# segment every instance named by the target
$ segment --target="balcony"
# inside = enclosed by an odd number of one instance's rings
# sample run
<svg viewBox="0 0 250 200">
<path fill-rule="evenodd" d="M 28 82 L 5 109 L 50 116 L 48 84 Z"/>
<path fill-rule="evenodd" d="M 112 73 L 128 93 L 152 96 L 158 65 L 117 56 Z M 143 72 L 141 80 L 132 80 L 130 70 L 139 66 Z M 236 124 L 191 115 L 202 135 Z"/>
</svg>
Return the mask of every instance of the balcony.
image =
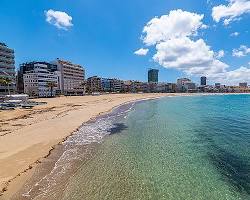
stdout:
<svg viewBox="0 0 250 200">
<path fill-rule="evenodd" d="M 14 82 L 15 80 L 15 73 L 7 73 L 10 75 L 3 74 L 1 71 L 0 73 L 0 77 L 7 78 L 9 78 L 13 80 Z"/>
<path fill-rule="evenodd" d="M 2 51 L 0 51 L 0 56 L 11 57 L 9 58 L 14 58 L 14 54 L 10 52 Z"/>
<path fill-rule="evenodd" d="M 7 70 L 12 71 L 10 70 L 15 71 L 15 67 L 12 63 L 11 65 L 9 64 L 5 64 L 5 65 L 0 63 L 0 71 L 7 71 L 5 70 L 9 71 Z"/>
<path fill-rule="evenodd" d="M 6 63 L 9 64 L 14 64 L 15 63 L 14 59 L 8 58 L 1 56 L 0 57 L 0 62 Z"/>
<path fill-rule="evenodd" d="M 8 74 L 10 76 L 15 76 L 15 71 L 13 70 L 9 70 L 3 69 L 5 70 L 0 69 L 0 75 L 7 75 Z"/>
</svg>

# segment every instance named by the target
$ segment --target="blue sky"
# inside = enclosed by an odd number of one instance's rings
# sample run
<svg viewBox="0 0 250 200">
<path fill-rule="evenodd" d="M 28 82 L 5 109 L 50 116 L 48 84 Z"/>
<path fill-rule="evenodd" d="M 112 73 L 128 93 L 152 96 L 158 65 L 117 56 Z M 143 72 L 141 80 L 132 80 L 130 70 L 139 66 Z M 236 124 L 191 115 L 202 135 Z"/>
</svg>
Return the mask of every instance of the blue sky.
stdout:
<svg viewBox="0 0 250 200">
<path fill-rule="evenodd" d="M 38 60 L 51 61 L 58 57 L 80 64 L 86 68 L 87 76 L 97 75 L 105 77 L 116 77 L 122 79 L 147 80 L 147 68 L 154 67 L 160 69 L 160 81 L 175 82 L 177 78 L 183 76 L 192 77 L 196 82 L 203 69 L 196 64 L 200 57 L 195 60 L 195 69 L 192 62 L 187 61 L 187 54 L 179 54 L 183 50 L 173 52 L 166 48 L 173 43 L 186 41 L 185 45 L 193 50 L 189 55 L 199 55 L 199 49 L 193 49 L 192 45 L 204 46 L 203 59 L 207 52 L 211 56 L 210 60 L 202 60 L 201 64 L 206 65 L 209 61 L 212 72 L 204 68 L 204 74 L 208 76 L 211 83 L 225 80 L 225 82 L 234 83 L 241 81 L 250 81 L 250 32 L 249 27 L 250 15 L 249 0 L 212 1 L 180 0 L 108 0 L 104 1 L 98 0 L 28 0 L 24 1 L 16 0 L 0 0 L 0 40 L 15 49 L 16 67 L 23 62 Z M 166 19 L 172 20 L 172 16 L 177 16 L 177 26 L 182 23 L 178 17 L 184 14 L 194 13 L 195 17 L 204 15 L 200 21 L 204 26 L 196 27 L 196 33 L 185 35 L 177 40 L 175 36 L 156 41 L 155 45 L 149 45 L 145 40 L 145 35 L 152 36 L 149 32 L 143 33 L 144 28 L 150 20 L 156 17 L 167 16 L 162 22 Z M 55 21 L 46 21 L 46 14 L 48 10 L 63 12 L 72 18 L 69 24 L 64 24 L 60 27 L 56 26 Z M 140 48 L 149 49 L 148 54 L 144 56 L 135 55 L 134 52 Z M 177 54 L 172 59 L 182 58 L 181 64 L 172 61 L 167 55 Z M 219 70 L 214 71 L 211 66 L 219 60 Z M 235 2 L 242 6 L 241 10 L 234 10 Z M 169 14 L 170 12 L 181 8 L 181 12 Z M 153 58 L 156 53 L 162 54 L 157 59 Z M 159 50 L 156 45 L 167 45 Z M 224 52 L 224 56 L 217 55 L 220 50 Z M 234 12 L 234 15 L 227 15 L 228 11 Z M 210 47 L 209 52 L 205 47 Z M 223 6 L 216 10 L 217 6 Z M 163 31 L 163 34 L 170 34 Z M 230 35 L 237 32 L 234 36 Z M 201 39 L 200 43 L 196 41 Z M 233 57 L 233 48 L 235 53 Z"/>
</svg>

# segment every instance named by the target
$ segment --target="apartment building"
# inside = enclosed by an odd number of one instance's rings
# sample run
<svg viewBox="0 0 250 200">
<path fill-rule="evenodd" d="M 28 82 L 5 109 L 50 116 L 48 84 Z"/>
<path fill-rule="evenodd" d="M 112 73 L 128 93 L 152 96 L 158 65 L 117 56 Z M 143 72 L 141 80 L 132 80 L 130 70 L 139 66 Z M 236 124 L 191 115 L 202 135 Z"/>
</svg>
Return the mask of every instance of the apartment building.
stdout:
<svg viewBox="0 0 250 200">
<path fill-rule="evenodd" d="M 180 78 L 178 79 L 177 80 L 177 88 L 179 92 L 186 92 L 187 90 L 187 85 L 192 83 L 192 81 L 190 79 L 186 78 Z"/>
<path fill-rule="evenodd" d="M 57 92 L 59 83 L 59 78 L 58 80 L 59 75 L 57 71 L 52 72 L 48 67 L 48 65 L 44 63 L 35 63 L 30 71 L 26 71 L 24 75 L 23 73 L 24 93 L 25 93 L 32 97 L 46 97 L 55 96 Z"/>
<path fill-rule="evenodd" d="M 101 83 L 102 91 L 105 92 L 112 92 L 112 79 L 106 78 L 101 78 Z"/>
<path fill-rule="evenodd" d="M 116 79 L 111 79 L 111 87 L 113 92 L 121 92 L 123 89 L 124 82 L 122 80 Z"/>
<path fill-rule="evenodd" d="M 59 87 L 63 95 L 76 95 L 83 94 L 84 92 L 84 88 L 85 72 L 84 68 L 80 65 L 71 63 L 71 62 L 59 59 L 58 59 L 52 63 L 57 65 L 57 69 L 59 72 Z"/>
<path fill-rule="evenodd" d="M 49 72 L 57 72 L 56 74 L 60 73 L 58 72 L 57 71 L 57 65 L 46 62 L 36 61 L 32 61 L 34 62 L 28 62 L 20 64 L 17 74 L 17 92 L 21 94 L 22 93 L 24 93 L 24 82 L 23 78 L 26 73 L 34 70 L 37 66 L 41 66 L 46 65 Z M 59 87 L 58 85 L 58 89 L 60 89 Z"/>
<path fill-rule="evenodd" d="M 103 91 L 102 82 L 103 84 L 102 80 L 103 79 L 97 76 L 92 76 L 94 77 L 89 77 L 87 80 L 87 92 L 90 93 L 97 92 L 101 92 Z M 110 84 L 109 85 L 112 83 L 108 82 L 110 83 L 106 83 L 107 85 Z"/>
<path fill-rule="evenodd" d="M 0 83 L 0 95 L 2 95 L 15 92 L 15 87 L 16 89 L 15 82 L 15 63 L 14 50 L 9 48 L 6 44 L 2 43 L 0 43 L 0 78 L 2 78 L 6 79 L 8 83 Z"/>
</svg>

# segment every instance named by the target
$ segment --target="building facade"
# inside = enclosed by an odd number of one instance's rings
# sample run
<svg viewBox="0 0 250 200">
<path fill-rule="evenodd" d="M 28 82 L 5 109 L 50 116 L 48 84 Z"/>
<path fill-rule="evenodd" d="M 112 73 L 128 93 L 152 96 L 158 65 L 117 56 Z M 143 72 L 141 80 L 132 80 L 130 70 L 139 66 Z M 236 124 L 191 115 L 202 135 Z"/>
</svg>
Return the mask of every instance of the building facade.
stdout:
<svg viewBox="0 0 250 200">
<path fill-rule="evenodd" d="M 185 86 L 190 83 L 192 83 L 192 81 L 190 79 L 186 78 L 179 78 L 181 79 L 177 79 L 177 88 L 178 92 L 186 92 L 187 90 Z"/>
<path fill-rule="evenodd" d="M 158 83 L 156 88 L 156 92 L 161 93 L 167 93 L 169 90 L 169 85 L 166 83 Z"/>
<path fill-rule="evenodd" d="M 23 76 L 24 89 L 24 93 L 27 94 L 32 97 L 46 97 L 55 96 L 58 89 L 59 81 L 57 71 L 51 72 L 48 67 L 48 65 L 40 63 L 37 63 L 33 65 L 33 69 L 29 71 L 26 71 L 24 75 Z"/>
<path fill-rule="evenodd" d="M 57 70 L 57 65 L 46 62 L 37 62 L 33 61 L 35 62 L 30 62 L 24 63 L 19 66 L 19 69 L 17 75 L 17 92 L 21 94 L 22 93 L 24 93 L 24 80 L 23 78 L 26 73 L 31 71 L 35 69 L 37 66 L 41 66 L 46 65 L 49 72 L 56 72 Z"/>
<path fill-rule="evenodd" d="M 177 84 L 175 83 L 168 83 L 169 87 L 169 92 L 172 93 L 173 93 L 177 92 Z"/>
<path fill-rule="evenodd" d="M 207 78 L 204 76 L 202 76 L 200 82 L 201 87 L 202 86 L 206 86 L 207 84 Z"/>
<path fill-rule="evenodd" d="M 112 79 L 106 78 L 101 78 L 101 87 L 103 92 L 112 92 Z"/>
<path fill-rule="evenodd" d="M 84 92 L 85 71 L 85 70 L 81 65 L 70 63 L 72 62 L 61 60 L 62 59 L 58 59 L 52 63 L 57 65 L 57 69 L 59 73 L 59 88 L 64 95 L 76 95 L 83 94 Z"/>
<path fill-rule="evenodd" d="M 216 89 L 220 89 L 221 88 L 221 84 L 219 83 L 215 83 L 215 87 Z"/>
<path fill-rule="evenodd" d="M 111 82 L 111 87 L 112 91 L 117 93 L 122 92 L 124 87 L 123 88 L 124 82 L 122 80 L 116 79 L 112 79 Z"/>
<path fill-rule="evenodd" d="M 247 82 L 242 82 L 244 83 L 239 83 L 239 87 L 245 88 L 249 87 L 248 86 Z"/>
<path fill-rule="evenodd" d="M 157 69 L 149 69 L 148 72 L 148 83 L 158 83 L 158 78 L 159 70 Z"/>
<path fill-rule="evenodd" d="M 2 43 L 0 43 L 0 78 L 2 78 L 8 80 L 8 83 L 0 83 L 0 95 L 2 95 L 15 92 L 16 88 L 15 71 L 15 63 L 14 50 L 9 48 L 6 44 Z"/>
<path fill-rule="evenodd" d="M 88 93 L 101 92 L 103 91 L 102 84 L 102 78 L 101 78 L 97 76 L 92 76 L 94 77 L 89 77 L 87 80 L 87 91 Z M 110 85 L 111 83 L 109 82 L 108 84 Z"/>
<path fill-rule="evenodd" d="M 184 86 L 186 92 L 192 92 L 190 93 L 194 92 L 197 92 L 196 85 L 195 83 L 191 82 L 189 83 L 185 83 Z"/>
</svg>

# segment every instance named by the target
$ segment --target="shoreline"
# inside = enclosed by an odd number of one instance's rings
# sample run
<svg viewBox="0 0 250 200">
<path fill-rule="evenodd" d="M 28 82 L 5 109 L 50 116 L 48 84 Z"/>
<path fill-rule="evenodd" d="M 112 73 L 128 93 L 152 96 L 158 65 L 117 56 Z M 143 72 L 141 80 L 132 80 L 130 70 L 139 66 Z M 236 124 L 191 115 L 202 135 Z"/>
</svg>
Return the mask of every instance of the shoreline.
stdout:
<svg viewBox="0 0 250 200">
<path fill-rule="evenodd" d="M 47 147 L 47 154 L 38 158 L 33 162 L 31 163 L 23 170 L 10 179 L 5 182 L 4 187 L 0 188 L 2 189 L 2 196 L 0 191 L 0 199 L 3 200 L 11 198 L 11 197 L 23 187 L 26 181 L 30 178 L 31 178 L 39 164 L 45 159 L 49 157 L 56 147 L 66 141 L 70 136 L 74 135 L 77 131 L 82 125 L 99 117 L 106 114 L 111 113 L 114 109 L 118 108 L 123 105 L 135 102 L 156 99 L 164 97 L 181 96 L 203 96 L 204 94 L 174 94 L 170 93 L 171 94 L 146 94 L 134 95 L 136 94 L 128 95 L 117 95 L 113 96 L 109 95 L 108 96 L 112 96 L 110 98 L 118 96 L 125 97 L 129 96 L 133 99 L 128 99 L 121 101 L 120 101 L 114 105 L 113 105 L 104 111 L 99 112 L 86 120 L 83 120 L 80 125 L 74 128 L 70 133 L 66 134 L 66 136 L 61 138 L 58 142 L 51 145 L 49 149 Z M 104 95 L 99 98 L 103 98 L 108 97 Z M 64 97 L 63 98 L 69 99 L 72 97 Z M 215 94 L 206 94 L 204 95 L 217 95 Z M 91 97 L 91 99 L 96 99 L 96 97 Z M 0 143 L 1 145 L 1 141 L 0 139 Z M 80 97 L 83 98 L 85 97 Z"/>
<path fill-rule="evenodd" d="M 47 199 L 46 195 L 50 193 L 50 192 L 54 194 L 54 190 L 58 191 L 58 187 L 64 190 L 66 180 L 77 171 L 77 169 L 81 166 L 82 162 L 86 162 L 86 160 L 92 159 L 92 152 L 94 155 L 99 145 L 105 141 L 108 137 L 114 134 L 116 134 L 112 132 L 113 127 L 117 131 L 115 127 L 116 122 L 127 115 L 136 104 L 158 99 L 162 97 L 157 98 L 141 99 L 127 102 L 120 105 L 116 106 L 109 111 L 101 114 L 93 118 L 88 121 L 83 123 L 77 130 L 77 131 L 68 136 L 64 141 L 56 145 L 53 150 L 51 150 L 49 155 L 45 158 L 43 158 L 42 162 L 36 165 L 35 170 L 31 175 L 26 183 L 11 198 L 13 200 L 17 200 L 21 196 L 25 199 L 35 199 L 39 197 L 39 199 Z M 94 137 L 89 140 L 87 136 L 92 130 L 93 126 L 97 131 L 92 134 L 90 134 Z M 50 181 L 57 182 L 51 189 L 50 182 Z M 61 168 L 61 166 L 67 166 L 70 165 L 70 168 L 64 167 Z M 71 152 L 69 158 L 67 156 L 69 152 Z"/>
<path fill-rule="evenodd" d="M 124 104 L 126 104 L 138 101 L 145 100 L 155 99 L 163 97 L 172 96 L 178 96 L 180 95 L 166 94 L 150 94 L 142 95 L 144 94 L 138 95 L 133 94 L 131 95 L 112 95 L 111 98 L 114 97 L 118 96 L 125 97 L 129 96 L 130 98 L 129 99 L 125 99 L 114 104 L 115 105 L 110 105 L 108 109 L 105 109 L 105 111 L 101 111 L 94 114 L 95 115 L 89 116 L 87 120 L 82 120 L 80 124 L 79 125 L 75 127 L 63 137 L 56 141 L 56 140 L 52 141 L 52 144 L 48 146 L 43 149 L 44 151 L 48 153 L 43 153 L 43 156 L 40 156 L 32 162 L 31 162 L 22 170 L 17 173 L 12 177 L 4 182 L 1 179 L 2 182 L 0 191 L 0 199 L 3 200 L 11 198 L 18 190 L 22 188 L 22 187 L 29 178 L 31 178 L 34 172 L 36 167 L 43 161 L 41 160 L 45 159 L 50 156 L 54 149 L 65 141 L 71 136 L 74 135 L 81 125 L 90 121 L 94 120 L 98 117 L 106 114 L 112 112 L 112 110 L 121 106 Z M 0 144 L 2 143 L 1 139 L 11 134 L 11 135 L 14 133 L 9 133 L 9 134 L 1 136 L 0 137 Z M 62 97 L 65 99 L 71 99 L 71 97 Z M 41 101 L 47 100 L 50 101 L 50 99 L 41 99 Z M 104 95 L 99 98 L 105 98 L 106 96 Z M 96 99 L 96 97 L 89 97 L 92 99 Z M 0 155 L 0 164 L 1 162 L 1 153 Z M 60 98 L 56 99 L 51 99 L 54 100 L 59 100 Z M 85 97 L 81 97 L 79 98 L 83 98 Z M 30 125 L 31 126 L 34 124 Z M 31 151 L 33 150 L 28 150 Z"/>
</svg>

